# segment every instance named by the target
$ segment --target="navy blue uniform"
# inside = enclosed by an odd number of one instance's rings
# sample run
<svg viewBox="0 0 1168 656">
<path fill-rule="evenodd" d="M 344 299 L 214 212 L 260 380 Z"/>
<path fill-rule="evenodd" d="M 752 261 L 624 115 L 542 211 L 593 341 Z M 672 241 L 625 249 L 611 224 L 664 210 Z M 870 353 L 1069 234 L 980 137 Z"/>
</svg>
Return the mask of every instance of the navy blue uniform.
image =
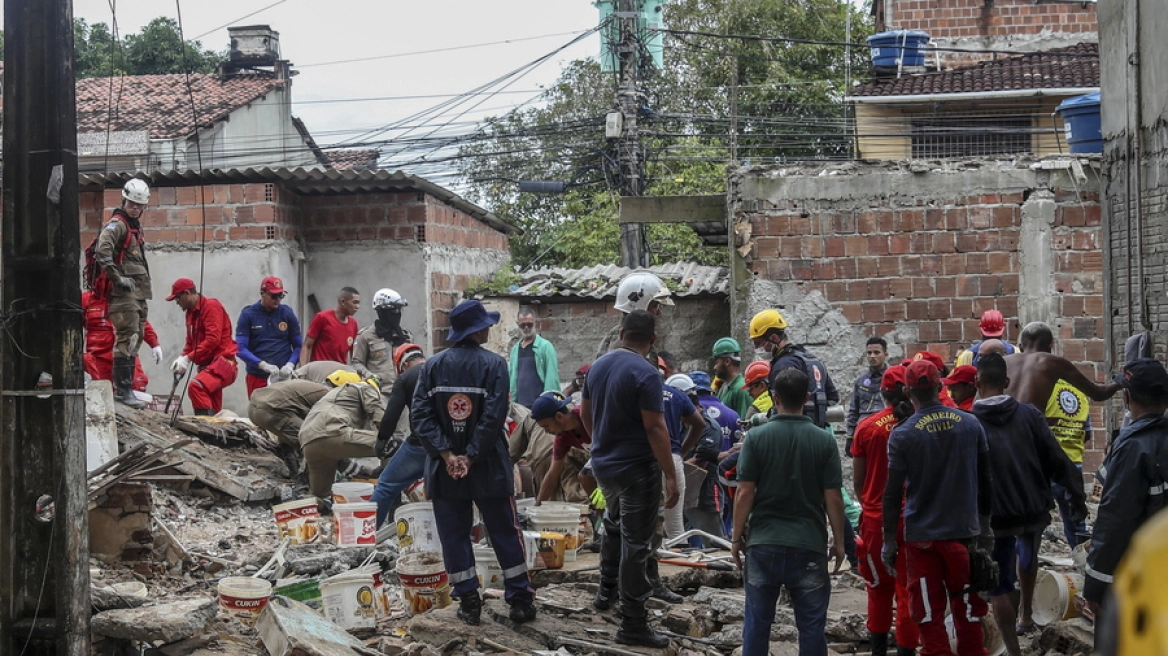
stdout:
<svg viewBox="0 0 1168 656">
<path fill-rule="evenodd" d="M 826 415 L 828 406 L 839 403 L 840 398 L 837 390 L 823 363 L 807 351 L 802 345 L 788 344 L 781 349 L 772 360 L 768 383 L 771 389 L 775 387 L 774 383 L 778 373 L 787 368 L 793 367 L 805 373 L 808 377 L 808 391 L 810 396 L 803 413 L 812 419 L 816 426 L 823 428 L 827 427 Z"/>
<path fill-rule="evenodd" d="M 235 338 L 239 358 L 245 362 L 247 374 L 265 378 L 269 375 L 257 366 L 262 361 L 280 368 L 288 362 L 298 363 L 302 341 L 300 324 L 293 310 L 287 306 L 282 304 L 270 311 L 263 306 L 261 301 L 244 308 L 237 322 Z"/>
</svg>

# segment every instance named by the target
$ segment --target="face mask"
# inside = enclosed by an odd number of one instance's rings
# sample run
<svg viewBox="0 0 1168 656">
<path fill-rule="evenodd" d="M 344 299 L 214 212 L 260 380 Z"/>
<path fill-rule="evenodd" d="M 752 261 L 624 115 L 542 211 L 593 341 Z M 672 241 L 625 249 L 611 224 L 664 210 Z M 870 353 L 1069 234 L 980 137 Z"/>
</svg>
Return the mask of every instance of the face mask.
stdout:
<svg viewBox="0 0 1168 656">
<path fill-rule="evenodd" d="M 757 348 L 755 350 L 755 356 L 757 360 L 770 360 L 773 356 L 772 349 L 768 346 L 769 347 Z"/>
</svg>

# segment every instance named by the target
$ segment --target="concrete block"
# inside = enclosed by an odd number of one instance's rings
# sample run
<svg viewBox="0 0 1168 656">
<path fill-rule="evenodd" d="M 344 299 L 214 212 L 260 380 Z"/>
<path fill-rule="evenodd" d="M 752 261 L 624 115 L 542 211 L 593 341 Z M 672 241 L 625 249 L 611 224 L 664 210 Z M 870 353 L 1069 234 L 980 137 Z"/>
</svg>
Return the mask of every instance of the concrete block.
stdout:
<svg viewBox="0 0 1168 656">
<path fill-rule="evenodd" d="M 91 381 L 87 386 L 85 395 L 86 421 L 87 471 L 91 471 L 119 455 L 112 388 L 110 381 Z"/>
<path fill-rule="evenodd" d="M 91 621 L 91 630 L 98 635 L 137 641 L 170 643 L 189 638 L 202 631 L 203 627 L 216 615 L 217 602 L 213 599 L 189 599 L 169 603 L 130 609 L 121 609 L 104 611 L 94 615 Z"/>
</svg>

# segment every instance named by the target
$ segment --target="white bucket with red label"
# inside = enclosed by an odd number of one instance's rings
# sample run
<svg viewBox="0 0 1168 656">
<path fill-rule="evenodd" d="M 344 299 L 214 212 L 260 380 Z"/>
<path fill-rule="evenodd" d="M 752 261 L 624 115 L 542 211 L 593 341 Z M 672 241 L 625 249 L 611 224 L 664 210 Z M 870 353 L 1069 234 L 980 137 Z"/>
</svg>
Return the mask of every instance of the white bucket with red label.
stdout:
<svg viewBox="0 0 1168 656">
<path fill-rule="evenodd" d="M 424 613 L 435 608 L 444 608 L 452 604 L 450 588 L 441 553 L 419 552 L 401 556 L 396 565 L 397 573 L 402 586 L 403 599 L 408 611 L 412 615 Z"/>
<path fill-rule="evenodd" d="M 343 547 L 374 546 L 376 542 L 376 521 L 377 503 L 348 503 L 334 505 L 333 510 L 335 526 L 336 544 Z"/>
<path fill-rule="evenodd" d="M 291 544 L 304 544 L 313 542 L 320 536 L 318 503 L 316 497 L 310 497 L 273 506 L 275 517 L 280 538 L 289 538 Z"/>
<path fill-rule="evenodd" d="M 371 501 L 375 488 L 374 484 L 362 482 L 339 482 L 333 484 L 332 493 L 335 503 L 341 504 L 348 503 L 359 503 Z"/>
<path fill-rule="evenodd" d="M 226 577 L 219 582 L 218 591 L 219 613 L 223 616 L 236 620 L 248 627 L 253 626 L 271 597 L 271 584 L 266 580 L 247 577 Z"/>
</svg>

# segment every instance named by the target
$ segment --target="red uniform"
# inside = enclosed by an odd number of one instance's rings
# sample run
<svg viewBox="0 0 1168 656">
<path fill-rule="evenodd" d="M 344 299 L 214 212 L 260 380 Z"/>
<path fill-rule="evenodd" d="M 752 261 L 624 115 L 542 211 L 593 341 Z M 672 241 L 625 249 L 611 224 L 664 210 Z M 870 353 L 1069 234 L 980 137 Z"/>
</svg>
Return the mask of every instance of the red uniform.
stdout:
<svg viewBox="0 0 1168 656">
<path fill-rule="evenodd" d="M 853 458 L 866 458 L 864 484 L 860 497 L 862 511 L 857 548 L 860 573 L 868 583 L 868 612 L 867 627 L 871 633 L 887 633 L 892 626 L 894 598 L 896 603 L 896 642 L 899 647 L 914 648 L 919 644 L 919 629 L 912 619 L 903 532 L 896 537 L 899 547 L 896 565 L 897 574 L 893 578 L 887 571 L 881 559 L 881 550 L 883 543 L 883 496 L 888 476 L 887 444 L 891 431 L 897 422 L 891 408 L 887 408 L 861 421 L 855 430 L 852 451 Z"/>
<path fill-rule="evenodd" d="M 109 317 L 108 299 L 100 299 L 91 291 L 82 292 L 81 303 L 84 316 L 85 340 L 85 352 L 83 356 L 83 367 L 93 380 L 112 380 L 113 350 L 116 340 L 115 332 Z M 135 368 L 133 380 L 133 390 L 145 391 L 149 381 L 141 366 L 140 362 L 135 355 Z M 151 324 L 147 320 L 143 336 L 145 343 L 152 348 L 159 346 L 159 339 Z"/>
<path fill-rule="evenodd" d="M 358 332 L 358 323 L 355 317 L 349 317 L 345 323 L 337 319 L 335 310 L 329 309 L 315 315 L 310 325 L 306 336 L 314 340 L 310 361 L 333 361 L 348 364 L 351 351 Z"/>
<path fill-rule="evenodd" d="M 235 357 L 237 350 L 231 321 L 220 302 L 202 295 L 195 307 L 186 313 L 186 343 L 182 354 L 190 359 L 199 371 L 188 388 L 192 406 L 196 410 L 211 410 L 214 414 L 222 410 L 222 389 L 232 384 L 237 377 L 238 369 Z"/>
</svg>

